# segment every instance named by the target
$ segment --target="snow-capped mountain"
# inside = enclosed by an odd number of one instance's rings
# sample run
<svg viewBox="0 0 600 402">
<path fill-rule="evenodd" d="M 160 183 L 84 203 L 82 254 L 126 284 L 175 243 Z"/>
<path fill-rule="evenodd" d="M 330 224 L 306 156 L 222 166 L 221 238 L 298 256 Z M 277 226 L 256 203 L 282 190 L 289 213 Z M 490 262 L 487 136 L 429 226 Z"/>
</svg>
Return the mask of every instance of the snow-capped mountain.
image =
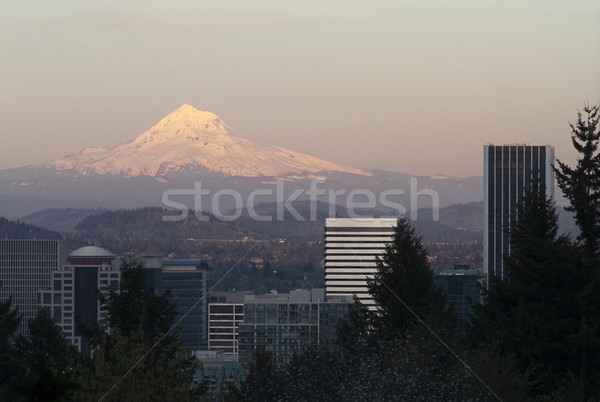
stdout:
<svg viewBox="0 0 600 402">
<path fill-rule="evenodd" d="M 384 194 L 400 194 L 393 199 L 408 210 L 425 207 L 435 202 L 441 206 L 482 200 L 482 176 L 462 179 L 443 175 L 417 176 L 378 170 L 365 171 L 340 165 L 281 147 L 252 139 L 230 127 L 213 113 L 200 111 L 188 105 L 183 105 L 147 131 L 131 141 L 112 148 L 86 148 L 75 154 L 44 164 L 0 170 L 0 216 L 19 217 L 47 208 L 85 208 L 89 207 L 126 208 L 152 205 L 165 207 L 165 194 L 174 194 L 176 200 L 196 209 L 213 208 L 217 203 L 223 212 L 233 208 L 231 197 L 216 197 L 222 189 L 234 191 L 247 201 L 285 203 L 288 196 L 301 200 L 308 197 L 308 191 L 318 185 L 321 192 L 320 201 L 340 205 L 364 201 L 359 195 L 369 191 L 379 202 Z M 380 203 L 377 207 L 387 207 L 398 204 Z M 196 192 L 196 185 L 201 185 L 204 192 Z M 420 190 L 433 190 L 436 195 L 432 197 L 430 192 Z M 258 199 L 255 190 L 262 190 Z"/>
<path fill-rule="evenodd" d="M 82 175 L 95 174 L 125 177 L 146 176 L 167 176 L 184 171 L 188 172 L 192 171 L 215 172 L 230 176 L 256 177 L 261 176 L 274 176 L 299 172 L 309 173 L 326 172 L 339 172 L 366 176 L 371 174 L 360 170 L 342 166 L 322 159 L 290 150 L 282 147 L 251 139 L 228 126 L 217 116 L 210 112 L 200 111 L 189 105 L 183 105 L 162 119 L 153 127 L 130 142 L 119 145 L 113 148 L 86 148 L 77 153 L 40 166 L 60 171 L 74 171 Z"/>
</svg>

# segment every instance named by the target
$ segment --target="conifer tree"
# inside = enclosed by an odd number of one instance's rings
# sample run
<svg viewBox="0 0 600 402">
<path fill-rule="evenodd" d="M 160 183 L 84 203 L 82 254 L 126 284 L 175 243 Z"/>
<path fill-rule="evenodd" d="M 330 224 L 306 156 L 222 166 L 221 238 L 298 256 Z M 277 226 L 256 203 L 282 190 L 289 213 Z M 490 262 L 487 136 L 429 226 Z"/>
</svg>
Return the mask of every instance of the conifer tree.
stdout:
<svg viewBox="0 0 600 402">
<path fill-rule="evenodd" d="M 373 279 L 368 281 L 368 288 L 379 308 L 374 319 L 375 326 L 381 328 L 383 333 L 401 333 L 406 331 L 419 319 L 431 323 L 435 321 L 438 327 L 450 326 L 453 320 L 452 312 L 446 307 L 446 298 L 441 288 L 435 284 L 433 272 L 430 265 L 427 252 L 422 245 L 421 239 L 405 219 L 399 219 L 390 244 L 388 244 L 382 258 L 377 258 L 377 266 L 378 270 Z"/>
<path fill-rule="evenodd" d="M 510 227 L 511 254 L 505 259 L 509 274 L 505 279 L 491 277 L 490 289 L 485 292 L 485 302 L 474 306 L 475 315 L 469 332 L 476 346 L 485 348 L 495 347 L 500 355 L 514 358 L 517 369 L 535 378 L 530 385 L 530 393 L 550 395 L 567 376 L 568 371 L 577 371 L 579 363 L 573 353 L 578 327 L 577 308 L 579 287 L 581 280 L 577 267 L 576 249 L 567 235 L 558 235 L 558 216 L 553 202 L 546 197 L 544 188 L 534 184 L 523 199 L 523 203 L 517 207 L 518 220 Z"/>
<path fill-rule="evenodd" d="M 111 289 L 107 298 L 100 295 L 100 302 L 105 305 L 109 319 L 109 327 L 119 326 L 120 330 L 126 335 L 133 331 L 137 331 L 142 317 L 144 318 L 144 332 L 150 340 L 160 333 L 164 333 L 168 331 L 175 317 L 175 306 L 167 299 L 168 291 L 160 295 L 155 294 L 154 289 L 145 288 L 144 284 L 142 264 L 134 260 L 122 260 L 120 291 Z"/>
<path fill-rule="evenodd" d="M 0 400 L 10 400 L 16 398 L 16 388 L 24 384 L 25 376 L 25 367 L 19 356 L 15 345 L 17 338 L 16 332 L 23 316 L 17 310 L 12 308 L 12 298 L 10 297 L 4 301 L 0 301 Z"/>
<path fill-rule="evenodd" d="M 574 213 L 577 225 L 580 230 L 579 240 L 588 256 L 597 258 L 600 250 L 600 109 L 599 105 L 590 106 L 586 105 L 583 109 L 583 113 L 579 111 L 576 125 L 570 124 L 572 133 L 571 137 L 573 146 L 578 153 L 577 163 L 575 167 L 571 167 L 557 159 L 558 166 L 555 170 L 558 185 L 570 203 L 565 209 Z"/>
<path fill-rule="evenodd" d="M 568 211 L 574 212 L 576 223 L 580 231 L 577 244 L 581 251 L 577 274 L 579 278 L 578 303 L 573 306 L 573 313 L 580 320 L 576 340 L 577 361 L 579 366 L 575 372 L 577 376 L 577 388 L 582 396 L 600 396 L 600 371 L 597 366 L 600 356 L 600 184 L 600 105 L 583 107 L 583 114 L 579 111 L 576 125 L 571 124 L 573 146 L 578 153 L 577 163 L 574 168 L 560 161 L 556 170 L 557 183 L 569 201 Z"/>
<path fill-rule="evenodd" d="M 68 343 L 61 328 L 56 324 L 54 320 L 45 309 L 40 309 L 36 317 L 29 321 L 29 339 L 21 337 L 17 343 L 20 354 L 27 367 L 28 377 L 33 378 L 39 377 L 43 370 L 49 371 L 54 376 L 63 380 L 70 378 L 72 368 L 77 358 L 78 353 L 74 346 Z"/>
</svg>

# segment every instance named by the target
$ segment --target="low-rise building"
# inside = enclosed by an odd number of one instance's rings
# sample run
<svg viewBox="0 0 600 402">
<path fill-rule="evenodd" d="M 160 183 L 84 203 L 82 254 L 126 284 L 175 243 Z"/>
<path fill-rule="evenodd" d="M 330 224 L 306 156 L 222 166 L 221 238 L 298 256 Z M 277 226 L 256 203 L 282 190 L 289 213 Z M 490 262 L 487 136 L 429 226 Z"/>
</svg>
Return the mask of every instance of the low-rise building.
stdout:
<svg viewBox="0 0 600 402">
<path fill-rule="evenodd" d="M 244 311 L 243 322 L 239 324 L 239 361 L 246 367 L 252 360 L 256 349 L 260 347 L 271 354 L 276 364 L 281 367 L 288 363 L 294 353 L 309 347 L 328 345 L 335 341 L 337 324 L 339 320 L 348 320 L 351 301 L 339 299 L 324 301 L 324 289 L 318 291 L 294 291 L 289 294 L 279 295 L 266 295 L 248 296 L 244 303 Z"/>
</svg>

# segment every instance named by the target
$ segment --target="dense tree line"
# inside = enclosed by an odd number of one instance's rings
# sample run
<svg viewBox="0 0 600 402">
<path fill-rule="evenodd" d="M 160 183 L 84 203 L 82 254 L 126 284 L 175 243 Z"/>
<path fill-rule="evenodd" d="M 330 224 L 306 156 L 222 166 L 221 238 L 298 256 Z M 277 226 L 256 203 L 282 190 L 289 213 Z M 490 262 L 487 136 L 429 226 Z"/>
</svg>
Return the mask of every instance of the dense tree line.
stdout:
<svg viewBox="0 0 600 402">
<path fill-rule="evenodd" d="M 60 239 L 64 237 L 61 234 L 55 231 L 44 229 L 37 226 L 17 221 L 13 221 L 0 216 L 0 239 L 10 238 L 15 239 Z"/>
</svg>

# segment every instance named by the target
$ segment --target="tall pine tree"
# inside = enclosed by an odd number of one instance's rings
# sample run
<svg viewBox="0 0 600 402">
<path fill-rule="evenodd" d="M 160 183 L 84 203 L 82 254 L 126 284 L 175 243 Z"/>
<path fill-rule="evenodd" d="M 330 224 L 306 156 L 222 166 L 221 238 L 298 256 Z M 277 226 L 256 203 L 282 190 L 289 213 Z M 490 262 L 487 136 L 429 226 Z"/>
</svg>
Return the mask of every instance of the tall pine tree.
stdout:
<svg viewBox="0 0 600 402">
<path fill-rule="evenodd" d="M 571 138 L 573 146 L 578 153 L 577 163 L 575 167 L 570 167 L 565 163 L 558 160 L 558 167 L 555 171 L 558 185 L 570 203 L 566 210 L 574 212 L 577 225 L 580 230 L 579 240 L 587 255 L 595 258 L 599 257 L 600 247 L 600 110 L 599 105 L 590 106 L 586 105 L 583 109 L 585 116 L 579 111 L 576 125 L 570 124 L 572 132 Z"/>
<path fill-rule="evenodd" d="M 489 289 L 485 293 L 485 302 L 474 306 L 475 315 L 469 332 L 476 346 L 484 349 L 495 348 L 501 356 L 511 356 L 520 372 L 536 378 L 531 382 L 530 394 L 535 395 L 552 394 L 563 379 L 568 378 L 568 372 L 578 370 L 577 355 L 573 353 L 578 327 L 576 312 L 578 287 L 581 280 L 577 267 L 576 249 L 567 236 L 558 234 L 558 216 L 553 202 L 545 197 L 545 189 L 534 185 L 525 196 L 517 211 L 518 220 L 510 227 L 511 254 L 505 259 L 510 275 L 503 280 L 492 276 Z"/>
<path fill-rule="evenodd" d="M 600 397 L 600 371 L 596 365 L 600 358 L 600 180 L 600 105 L 586 106 L 578 114 L 577 124 L 571 126 L 572 133 L 571 137 L 573 146 L 578 153 L 577 163 L 574 168 L 560 161 L 556 170 L 557 183 L 570 203 L 566 210 L 574 212 L 576 224 L 580 230 L 577 245 L 581 251 L 578 272 L 580 279 L 580 286 L 577 293 L 578 302 L 574 307 L 573 314 L 580 320 L 576 339 L 577 361 L 579 366 L 576 371 L 578 389 L 582 396 Z"/>
<path fill-rule="evenodd" d="M 424 249 L 421 239 L 416 233 L 413 227 L 404 219 L 399 219 L 393 235 L 391 243 L 386 246 L 385 252 L 382 258 L 377 258 L 377 272 L 372 280 L 368 280 L 368 289 L 379 307 L 374 320 L 375 326 L 379 326 L 383 333 L 401 333 L 405 332 L 420 319 L 431 324 L 435 323 L 438 328 L 450 326 L 454 319 L 452 313 L 446 306 L 446 297 L 441 288 L 435 284 L 433 272 L 430 266 L 428 252 Z"/>
</svg>

